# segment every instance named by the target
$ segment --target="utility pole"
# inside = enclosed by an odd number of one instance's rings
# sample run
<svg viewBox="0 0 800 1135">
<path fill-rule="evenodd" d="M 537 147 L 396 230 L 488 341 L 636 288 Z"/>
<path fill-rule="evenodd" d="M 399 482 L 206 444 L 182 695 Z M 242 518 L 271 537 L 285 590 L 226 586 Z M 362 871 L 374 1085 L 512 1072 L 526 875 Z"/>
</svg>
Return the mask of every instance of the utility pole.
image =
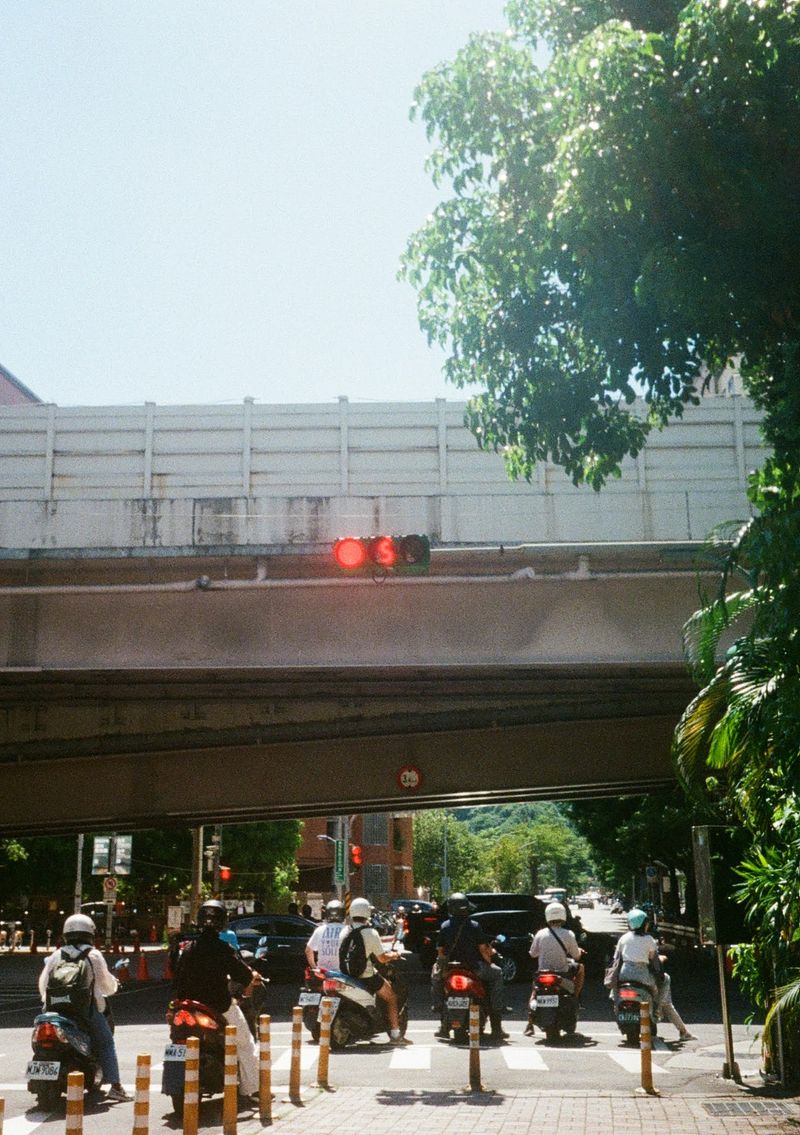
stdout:
<svg viewBox="0 0 800 1135">
<path fill-rule="evenodd" d="M 73 906 L 73 913 L 80 913 L 82 900 L 82 868 L 84 841 L 84 833 L 79 833 L 77 837 L 77 859 Z"/>
<path fill-rule="evenodd" d="M 201 891 L 203 867 L 203 848 L 204 828 L 200 826 L 191 829 L 192 841 L 191 885 L 190 908 L 190 922 L 196 923 L 201 899 Z"/>
</svg>

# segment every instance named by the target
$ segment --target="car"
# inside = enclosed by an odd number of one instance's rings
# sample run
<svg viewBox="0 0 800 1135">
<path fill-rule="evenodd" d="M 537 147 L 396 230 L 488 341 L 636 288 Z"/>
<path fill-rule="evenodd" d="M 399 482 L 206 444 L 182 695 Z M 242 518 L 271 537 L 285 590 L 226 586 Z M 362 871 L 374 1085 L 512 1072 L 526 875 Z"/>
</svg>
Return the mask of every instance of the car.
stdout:
<svg viewBox="0 0 800 1135">
<path fill-rule="evenodd" d="M 255 958 L 254 965 L 263 975 L 273 979 L 301 979 L 306 965 L 305 947 L 317 923 L 298 915 L 278 913 L 265 913 L 235 918 L 229 921 L 228 927 L 235 932 L 241 947 L 253 951 Z"/>
<path fill-rule="evenodd" d="M 475 891 L 465 894 L 474 912 L 490 910 L 513 911 L 527 910 L 541 917 L 541 925 L 545 925 L 544 914 L 545 903 L 537 896 L 524 893 L 502 892 L 480 892 Z"/>
<path fill-rule="evenodd" d="M 533 961 L 529 953 L 532 936 L 546 924 L 542 913 L 526 910 L 485 910 L 476 912 L 470 916 L 480 927 L 483 932 L 495 938 L 501 935 L 505 938 L 498 946 L 498 955 L 495 960 L 502 972 L 505 983 L 531 978 L 533 970 Z"/>
<path fill-rule="evenodd" d="M 587 894 L 577 895 L 574 901 L 576 905 L 579 909 L 585 908 L 586 909 L 594 909 L 594 900 Z"/>
</svg>

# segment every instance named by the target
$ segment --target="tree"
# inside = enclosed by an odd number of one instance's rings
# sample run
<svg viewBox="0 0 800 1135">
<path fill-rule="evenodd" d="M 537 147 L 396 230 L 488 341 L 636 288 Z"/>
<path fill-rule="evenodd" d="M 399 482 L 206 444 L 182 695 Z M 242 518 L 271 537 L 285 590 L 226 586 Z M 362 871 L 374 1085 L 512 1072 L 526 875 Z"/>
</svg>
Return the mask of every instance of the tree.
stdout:
<svg viewBox="0 0 800 1135">
<path fill-rule="evenodd" d="M 486 389 L 469 402 L 468 422 L 481 446 L 503 451 L 511 476 L 530 476 L 535 462 L 548 457 L 579 481 L 598 487 L 619 471 L 622 456 L 638 453 L 648 433 L 693 402 L 704 379 L 738 356 L 750 390 L 771 420 L 788 415 L 794 444 L 798 436 L 798 387 L 794 347 L 800 316 L 800 227 L 796 225 L 800 160 L 800 13 L 790 1 L 706 0 L 514 0 L 509 4 L 510 36 L 475 36 L 456 58 L 424 76 L 414 104 L 436 144 L 429 165 L 435 181 L 453 190 L 408 245 L 402 270 L 417 290 L 421 326 L 449 351 L 445 374 L 459 387 L 479 383 Z M 549 50 L 548 61 L 537 64 L 536 44 Z M 634 402 L 642 394 L 645 414 Z"/>
<path fill-rule="evenodd" d="M 445 871 L 451 882 L 450 891 L 464 891 L 484 888 L 488 874 L 484 841 L 469 831 L 467 827 L 444 810 L 418 811 L 414 817 L 414 878 L 415 884 L 429 888 L 431 893 L 439 894 Z M 445 831 L 446 837 L 447 857 L 445 862 Z"/>
</svg>

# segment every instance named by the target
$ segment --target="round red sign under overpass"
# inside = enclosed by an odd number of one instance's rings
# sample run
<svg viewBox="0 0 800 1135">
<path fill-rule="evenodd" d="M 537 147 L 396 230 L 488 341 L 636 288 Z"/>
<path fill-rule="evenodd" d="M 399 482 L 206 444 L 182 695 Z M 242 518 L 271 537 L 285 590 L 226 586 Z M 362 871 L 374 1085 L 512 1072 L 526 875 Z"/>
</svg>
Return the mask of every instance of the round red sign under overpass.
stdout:
<svg viewBox="0 0 800 1135">
<path fill-rule="evenodd" d="M 408 765 L 401 768 L 398 773 L 397 778 L 398 787 L 406 791 L 415 791 L 420 788 L 422 781 L 422 774 L 420 769 L 415 766 Z"/>
</svg>

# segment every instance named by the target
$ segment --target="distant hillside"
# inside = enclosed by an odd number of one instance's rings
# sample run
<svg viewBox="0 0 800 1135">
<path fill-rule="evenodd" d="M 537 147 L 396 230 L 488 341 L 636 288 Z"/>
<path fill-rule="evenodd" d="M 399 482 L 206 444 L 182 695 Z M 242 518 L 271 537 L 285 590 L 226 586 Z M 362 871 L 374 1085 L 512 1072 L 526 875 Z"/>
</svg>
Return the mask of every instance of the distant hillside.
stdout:
<svg viewBox="0 0 800 1135">
<path fill-rule="evenodd" d="M 478 835 L 500 834 L 519 825 L 552 820 L 569 821 L 557 803 L 549 802 L 531 802 L 502 805 L 490 805 L 452 809 L 450 813 L 467 826 L 469 830 Z"/>
</svg>

